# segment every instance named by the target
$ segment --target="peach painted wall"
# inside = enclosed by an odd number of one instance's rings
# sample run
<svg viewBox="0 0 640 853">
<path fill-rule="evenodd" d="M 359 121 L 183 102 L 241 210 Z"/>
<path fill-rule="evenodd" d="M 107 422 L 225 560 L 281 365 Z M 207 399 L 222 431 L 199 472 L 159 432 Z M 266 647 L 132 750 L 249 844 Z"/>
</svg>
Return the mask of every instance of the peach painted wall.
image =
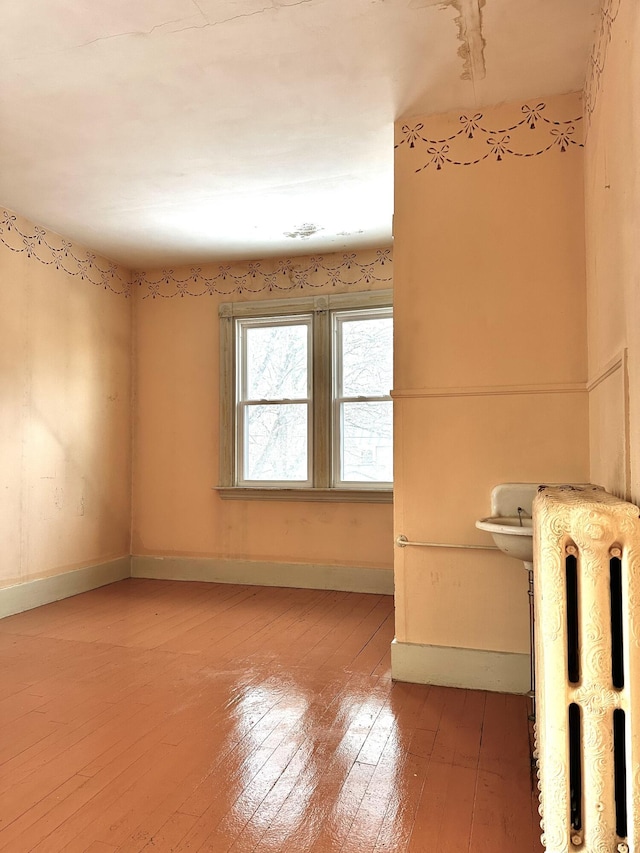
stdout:
<svg viewBox="0 0 640 853">
<path fill-rule="evenodd" d="M 515 481 L 585 481 L 588 477 L 588 421 L 583 188 L 582 103 L 575 94 L 480 110 L 467 118 L 458 113 L 409 119 L 398 123 L 395 169 L 394 272 L 396 355 L 395 387 L 395 533 L 424 543 L 491 544 L 489 536 L 475 529 L 474 520 L 490 513 L 490 491 L 496 483 Z M 511 558 L 485 551 L 408 547 L 395 551 L 396 639 L 401 642 L 528 653 L 528 604 L 525 572 Z"/>
<path fill-rule="evenodd" d="M 592 479 L 618 495 L 640 502 L 640 8 L 635 0 L 607 0 L 602 6 L 586 89 L 588 127 L 585 159 L 586 236 Z"/>
<path fill-rule="evenodd" d="M 296 296 L 306 293 L 341 292 L 391 287 L 390 251 L 374 252 L 329 256 L 322 259 L 298 258 L 294 262 L 266 261 L 261 263 L 204 266 L 195 272 L 188 268 L 139 274 L 135 294 L 136 363 L 136 417 L 134 463 L 133 553 L 137 555 L 173 555 L 366 567 L 392 571 L 392 506 L 369 504 L 222 500 L 212 487 L 218 485 L 219 423 L 219 352 L 218 307 L 221 302 Z"/>
<path fill-rule="evenodd" d="M 0 538 L 0 588 L 130 554 L 130 360 L 131 326 L 130 273 L 11 213 L 0 211 Z"/>
</svg>

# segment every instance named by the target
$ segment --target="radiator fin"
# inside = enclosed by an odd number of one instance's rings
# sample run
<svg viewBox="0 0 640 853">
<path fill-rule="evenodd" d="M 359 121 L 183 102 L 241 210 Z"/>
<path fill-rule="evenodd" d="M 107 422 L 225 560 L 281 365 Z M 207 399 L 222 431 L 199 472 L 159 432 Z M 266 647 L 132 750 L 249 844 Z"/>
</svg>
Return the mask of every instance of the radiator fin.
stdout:
<svg viewBox="0 0 640 853">
<path fill-rule="evenodd" d="M 638 508 L 594 486 L 542 487 L 534 501 L 534 583 L 536 635 L 536 744 L 539 767 L 540 809 L 544 826 L 543 843 L 549 853 L 640 853 L 640 525 Z"/>
<path fill-rule="evenodd" d="M 610 592 L 611 626 L 612 678 L 613 686 L 619 689 L 624 688 L 624 659 L 623 626 L 622 579 L 622 566 L 620 557 L 612 557 L 610 561 Z"/>
<path fill-rule="evenodd" d="M 566 611 L 567 633 L 567 661 L 568 679 L 570 683 L 575 684 L 579 682 L 580 678 L 579 637 L 578 592 L 577 567 L 577 556 L 571 553 L 566 556 Z"/>
</svg>

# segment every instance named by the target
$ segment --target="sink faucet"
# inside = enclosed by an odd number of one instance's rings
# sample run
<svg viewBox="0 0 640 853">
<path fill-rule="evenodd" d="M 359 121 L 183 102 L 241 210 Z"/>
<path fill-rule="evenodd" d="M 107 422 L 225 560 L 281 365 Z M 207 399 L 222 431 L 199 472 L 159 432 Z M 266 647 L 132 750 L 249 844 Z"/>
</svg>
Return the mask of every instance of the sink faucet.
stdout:
<svg viewBox="0 0 640 853">
<path fill-rule="evenodd" d="M 519 524 L 521 527 L 523 526 L 522 521 L 522 516 L 530 517 L 530 515 L 521 507 L 517 507 L 517 511 L 519 520 Z"/>
</svg>

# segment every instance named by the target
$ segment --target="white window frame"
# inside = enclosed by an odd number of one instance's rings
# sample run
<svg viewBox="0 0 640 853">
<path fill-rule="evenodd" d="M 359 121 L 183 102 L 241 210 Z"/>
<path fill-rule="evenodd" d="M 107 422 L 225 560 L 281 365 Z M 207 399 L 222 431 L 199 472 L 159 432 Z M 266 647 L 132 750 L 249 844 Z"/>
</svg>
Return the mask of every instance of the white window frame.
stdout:
<svg viewBox="0 0 640 853">
<path fill-rule="evenodd" d="M 334 347 L 333 316 L 344 311 L 364 311 L 381 308 L 391 312 L 392 290 L 224 303 L 219 306 L 220 330 L 220 460 L 219 485 L 214 487 L 222 499 L 345 501 L 386 503 L 392 501 L 392 484 L 381 483 L 339 482 L 333 467 L 335 455 L 335 407 L 331 400 L 335 396 L 334 373 Z M 310 420 L 310 483 L 266 481 L 262 483 L 244 480 L 238 466 L 239 424 L 238 366 L 241 362 L 238 350 L 238 322 L 269 324 L 269 319 L 293 323 L 305 316 L 311 316 L 312 332 L 312 346 L 309 351 L 312 378 Z"/>
<path fill-rule="evenodd" d="M 388 394 L 359 396 L 343 396 L 341 392 L 343 375 L 342 352 L 342 330 L 344 323 L 375 318 L 393 318 L 392 307 L 334 310 L 331 315 L 332 323 L 332 450 L 331 454 L 332 468 L 332 487 L 338 489 L 346 489 L 355 487 L 359 489 L 392 489 L 393 485 L 392 481 L 377 481 L 371 482 L 343 480 L 341 474 L 343 445 L 342 440 L 342 428 L 341 407 L 343 403 L 358 402 L 391 402 L 390 389 Z"/>
<path fill-rule="evenodd" d="M 251 480 L 245 476 L 248 448 L 245 440 L 246 414 L 249 407 L 260 405 L 282 405 L 293 404 L 306 405 L 308 414 L 307 423 L 307 478 L 303 480 L 268 480 L 263 483 L 270 487 L 312 487 L 313 453 L 313 372 L 313 314 L 288 315 L 282 316 L 243 318 L 235 318 L 236 362 L 237 368 L 236 385 L 236 407 L 235 464 L 237 485 L 243 487 L 257 487 L 261 481 Z M 307 394 L 305 398 L 251 399 L 246 396 L 247 382 L 247 341 L 246 330 L 264 327 L 303 325 L 307 327 Z"/>
</svg>

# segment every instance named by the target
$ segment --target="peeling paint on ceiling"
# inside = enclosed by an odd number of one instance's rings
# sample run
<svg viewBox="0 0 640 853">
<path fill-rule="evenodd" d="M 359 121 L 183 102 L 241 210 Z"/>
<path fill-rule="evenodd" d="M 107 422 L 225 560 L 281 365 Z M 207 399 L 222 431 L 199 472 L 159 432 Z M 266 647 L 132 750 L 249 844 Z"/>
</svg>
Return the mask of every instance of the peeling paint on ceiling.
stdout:
<svg viewBox="0 0 640 853">
<path fill-rule="evenodd" d="M 485 5 L 486 0 L 451 0 L 451 4 L 459 13 L 455 20 L 458 30 L 458 37 L 461 43 L 457 54 L 462 58 L 464 65 L 463 71 L 461 76 L 463 80 L 475 81 L 484 79 L 486 72 L 484 53 L 485 41 L 482 30 L 482 10 Z"/>
<path fill-rule="evenodd" d="M 304 223 L 293 230 L 289 232 L 284 232 L 284 236 L 295 239 L 299 237 L 303 239 L 307 239 L 316 234 L 324 229 L 319 226 L 309 223 Z"/>
<path fill-rule="evenodd" d="M 390 245 L 393 202 L 393 121 L 443 111 L 476 109 L 504 101 L 551 95 L 582 88 L 599 0 L 258 0 L 111 0 L 96 7 L 87 0 L 22 0 L 6 5 L 0 30 L 0 123 L 12 132 L 0 135 L 0 204 L 126 266 L 143 267 L 326 252 Z"/>
<path fill-rule="evenodd" d="M 460 43 L 457 52 L 463 61 L 463 67 L 461 79 L 470 81 L 484 79 L 486 72 L 484 54 L 485 43 L 482 31 L 482 10 L 487 0 L 409 0 L 410 8 L 421 9 L 436 7 L 442 10 L 453 8 L 458 13 L 454 19 L 458 32 L 458 39 Z"/>
</svg>

